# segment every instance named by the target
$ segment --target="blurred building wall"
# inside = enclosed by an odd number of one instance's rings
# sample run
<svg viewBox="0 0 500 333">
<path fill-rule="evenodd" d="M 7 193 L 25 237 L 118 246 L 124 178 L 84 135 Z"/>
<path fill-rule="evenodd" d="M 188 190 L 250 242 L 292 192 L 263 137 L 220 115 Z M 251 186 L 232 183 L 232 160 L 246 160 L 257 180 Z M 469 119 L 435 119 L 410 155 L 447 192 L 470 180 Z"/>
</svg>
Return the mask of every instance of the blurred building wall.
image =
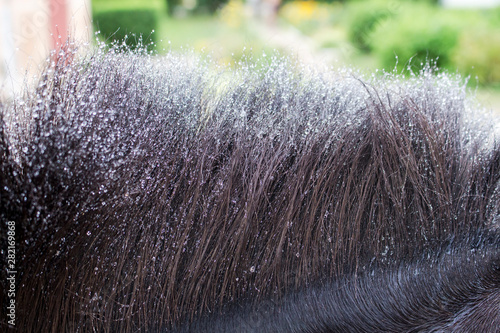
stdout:
<svg viewBox="0 0 500 333">
<path fill-rule="evenodd" d="M 20 89 L 26 74 L 30 76 L 37 73 L 52 50 L 63 44 L 69 34 L 74 39 L 85 42 L 90 40 L 91 32 L 91 0 L 0 0 L 0 98 L 9 97 Z"/>
</svg>

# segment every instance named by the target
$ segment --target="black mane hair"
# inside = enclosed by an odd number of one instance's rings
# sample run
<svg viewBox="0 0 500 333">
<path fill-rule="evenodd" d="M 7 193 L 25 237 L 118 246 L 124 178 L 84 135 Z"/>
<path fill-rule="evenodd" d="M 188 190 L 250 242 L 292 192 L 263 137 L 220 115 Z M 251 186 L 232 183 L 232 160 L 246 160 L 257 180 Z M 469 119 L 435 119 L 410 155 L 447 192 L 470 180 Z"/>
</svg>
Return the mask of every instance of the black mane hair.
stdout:
<svg viewBox="0 0 500 333">
<path fill-rule="evenodd" d="M 2 267 L 7 267 L 8 226 L 15 222 L 16 270 L 16 326 L 18 332 L 444 332 L 496 332 L 500 324 L 500 236 L 499 232 L 500 150 L 495 138 L 494 125 L 476 112 L 478 108 L 467 98 L 462 80 L 428 69 L 404 79 L 392 73 L 368 78 L 347 69 L 320 73 L 277 57 L 262 67 L 245 64 L 236 69 L 219 68 L 214 62 L 187 54 L 156 57 L 141 51 L 97 50 L 83 57 L 70 47 L 53 58 L 35 89 L 27 91 L 24 96 L 0 107 L 0 215 Z M 2 270 L 0 294 L 4 311 L 9 301 L 6 270 Z M 1 316 L 0 327 L 9 327 L 7 316 Z"/>
</svg>

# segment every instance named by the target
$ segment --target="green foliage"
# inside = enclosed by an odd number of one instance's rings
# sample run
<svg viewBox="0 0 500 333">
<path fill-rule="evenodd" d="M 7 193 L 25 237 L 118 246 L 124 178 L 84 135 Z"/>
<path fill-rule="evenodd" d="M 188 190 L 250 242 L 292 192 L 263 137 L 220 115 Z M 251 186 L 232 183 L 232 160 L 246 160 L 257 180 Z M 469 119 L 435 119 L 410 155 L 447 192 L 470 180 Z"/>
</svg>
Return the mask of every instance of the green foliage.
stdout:
<svg viewBox="0 0 500 333">
<path fill-rule="evenodd" d="M 181 1 L 179 0 L 165 0 L 165 1 L 167 5 L 168 14 L 172 16 L 174 12 L 174 8 L 179 5 L 180 5 Z"/>
<path fill-rule="evenodd" d="M 477 28 L 465 31 L 460 38 L 458 45 L 454 52 L 452 59 L 461 73 L 469 75 L 473 78 L 477 77 L 479 83 L 483 85 L 486 84 L 496 84 L 500 83 L 500 28 L 492 29 L 486 27 L 481 28 Z"/>
<path fill-rule="evenodd" d="M 396 68 L 400 71 L 406 69 L 408 65 L 415 70 L 430 61 L 435 61 L 438 67 L 477 77 L 480 84 L 496 84 L 500 82 L 500 9 L 488 11 L 472 10 L 447 10 L 433 5 L 410 3 L 400 3 L 400 7 L 384 17 L 382 12 L 372 12 L 372 23 L 375 17 L 379 17 L 378 21 L 372 25 L 372 31 L 367 34 L 361 35 L 383 67 L 388 70 Z M 365 30 L 368 25 L 368 15 L 365 20 Z M 367 8 L 368 4 L 362 2 Z"/>
<path fill-rule="evenodd" d="M 361 2 L 354 2 L 348 5 L 347 14 L 347 23 L 348 37 L 352 44 L 359 49 L 366 52 L 371 50 L 370 40 L 372 32 L 380 25 L 384 24 L 386 20 L 396 15 L 399 4 L 395 2 L 389 3 L 382 1 L 377 1 L 373 2 L 369 1 L 363 1 Z"/>
<path fill-rule="evenodd" d="M 165 11 L 165 4 L 164 0 L 93 0 L 92 4 L 93 8 L 93 22 L 95 31 L 100 31 L 100 36 L 104 39 L 109 42 L 125 40 L 125 44 L 134 49 L 140 42 L 141 37 L 144 44 L 148 44 L 148 48 L 152 48 L 151 42 L 156 42 L 156 33 L 151 33 L 158 30 L 159 15 Z"/>
<path fill-rule="evenodd" d="M 129 47 L 134 48 L 140 45 L 141 35 L 144 44 L 149 44 L 156 41 L 156 35 L 154 32 L 157 28 L 158 22 L 157 13 L 151 9 L 122 9 L 118 10 L 113 10 L 98 12 L 94 12 L 94 27 L 96 31 L 100 31 L 100 35 L 106 40 L 110 42 L 124 40 Z"/>
<path fill-rule="evenodd" d="M 431 59 L 436 61 L 438 67 L 452 69 L 454 68 L 452 61 L 452 53 L 458 41 L 461 31 L 465 26 L 460 15 L 456 15 L 451 12 L 446 12 L 430 6 L 413 6 L 407 5 L 397 16 L 376 28 L 370 36 L 370 45 L 384 68 L 393 69 L 397 61 L 397 67 L 400 71 L 405 68 L 411 60 L 411 66 L 419 68 Z"/>
<path fill-rule="evenodd" d="M 219 9 L 225 4 L 229 1 L 227 0 L 198 0 L 196 9 L 199 11 L 207 11 L 210 13 L 215 13 L 215 11 Z"/>
<path fill-rule="evenodd" d="M 194 8 L 187 9 L 192 13 L 208 13 L 213 14 L 224 5 L 228 3 L 228 0 L 196 0 Z M 165 0 L 168 7 L 168 11 L 169 15 L 174 15 L 176 7 L 182 6 L 182 0 Z"/>
<path fill-rule="evenodd" d="M 165 10 L 165 0 L 92 0 L 92 8 L 94 12 L 98 12 L 105 11 L 121 9 L 146 9 Z"/>
</svg>

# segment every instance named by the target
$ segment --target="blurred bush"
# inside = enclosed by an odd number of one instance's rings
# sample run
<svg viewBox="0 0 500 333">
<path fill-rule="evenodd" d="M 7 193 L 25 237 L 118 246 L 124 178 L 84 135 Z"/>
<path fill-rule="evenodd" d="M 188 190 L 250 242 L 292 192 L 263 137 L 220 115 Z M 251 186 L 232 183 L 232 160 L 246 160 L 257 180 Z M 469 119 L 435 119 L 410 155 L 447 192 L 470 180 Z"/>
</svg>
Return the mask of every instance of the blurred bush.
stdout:
<svg viewBox="0 0 500 333">
<path fill-rule="evenodd" d="M 166 0 L 169 15 L 175 15 L 179 8 L 184 12 L 197 13 L 205 13 L 214 14 L 217 10 L 222 8 L 229 0 L 191 0 L 187 1 L 179 0 Z"/>
<path fill-rule="evenodd" d="M 431 60 L 435 60 L 438 66 L 445 69 L 476 77 L 481 84 L 500 83 L 500 7 L 487 10 L 452 10 L 441 7 L 428 1 L 378 1 L 356 1 L 348 2 L 345 7 L 345 18 L 342 22 L 350 42 L 360 51 L 372 54 L 378 61 L 380 66 L 387 70 L 396 68 L 400 71 L 410 65 L 414 70 Z"/>
<path fill-rule="evenodd" d="M 166 0 L 166 1 L 167 6 L 168 14 L 172 16 L 174 13 L 174 11 L 175 7 L 180 5 L 181 1 L 182 0 Z"/>
<path fill-rule="evenodd" d="M 158 15 L 165 11 L 164 2 L 159 0 L 139 1 L 141 0 L 93 0 L 93 23 L 95 31 L 99 31 L 99 35 L 108 42 L 119 41 L 123 41 L 132 49 L 142 44 L 147 45 L 148 49 L 155 47 L 152 43 L 158 41 L 154 32 L 158 30 Z"/>
<path fill-rule="evenodd" d="M 478 82 L 483 85 L 490 84 L 496 84 L 500 83 L 500 28 L 494 28 L 484 27 L 482 28 L 469 29 L 464 32 L 460 38 L 457 46 L 454 51 L 452 58 L 453 62 L 457 67 L 460 72 L 466 75 L 470 75 L 473 79 L 477 77 Z"/>
<path fill-rule="evenodd" d="M 411 67 L 418 69 L 429 60 L 435 60 L 438 67 L 454 70 L 453 53 L 458 42 L 461 32 L 470 25 L 474 24 L 475 16 L 471 16 L 462 11 L 447 11 L 430 5 L 417 5 L 406 3 L 401 8 L 398 14 L 383 24 L 377 26 L 370 36 L 369 44 L 385 69 L 392 69 L 396 66 L 398 70 L 405 69 L 411 61 Z"/>
<path fill-rule="evenodd" d="M 196 9 L 198 11 L 208 11 L 208 12 L 213 14 L 225 4 L 229 1 L 227 0 L 197 0 L 197 4 Z"/>
<path fill-rule="evenodd" d="M 154 32 L 157 27 L 157 14 L 152 10 L 132 9 L 134 10 L 113 10 L 95 13 L 94 16 L 94 24 L 95 28 L 104 39 L 110 42 L 123 40 L 131 49 L 135 48 L 139 45 L 145 44 L 156 41 Z"/>
<path fill-rule="evenodd" d="M 92 0 L 92 8 L 93 12 L 97 12 L 113 10 L 124 9 L 148 9 L 166 12 L 166 0 Z"/>
<path fill-rule="evenodd" d="M 387 19 L 393 17 L 397 12 L 399 5 L 397 2 L 389 3 L 382 1 L 363 1 L 350 3 L 346 11 L 346 22 L 348 33 L 348 38 L 353 45 L 362 51 L 367 52 L 371 50 L 370 40 L 372 32 L 379 26 L 384 24 Z"/>
</svg>

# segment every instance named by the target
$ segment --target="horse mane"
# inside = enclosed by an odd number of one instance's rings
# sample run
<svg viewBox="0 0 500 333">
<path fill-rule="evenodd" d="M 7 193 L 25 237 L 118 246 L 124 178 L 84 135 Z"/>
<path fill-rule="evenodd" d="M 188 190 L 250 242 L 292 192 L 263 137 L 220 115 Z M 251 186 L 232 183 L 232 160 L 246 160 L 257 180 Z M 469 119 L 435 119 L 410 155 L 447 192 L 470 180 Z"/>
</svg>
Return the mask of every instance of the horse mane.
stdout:
<svg viewBox="0 0 500 333">
<path fill-rule="evenodd" d="M 464 81 L 451 75 L 437 73 L 430 67 L 406 78 L 396 74 L 368 77 L 348 69 L 320 73 L 277 57 L 261 67 L 250 64 L 231 70 L 187 54 L 168 53 L 160 58 L 141 51 L 97 50 L 81 57 L 70 47 L 47 67 L 36 87 L 0 109 L 0 210 L 2 250 L 7 248 L 7 221 L 15 221 L 17 257 L 16 327 L 26 332 L 48 331 L 168 331 L 259 332 L 396 331 L 481 328 L 492 333 L 499 323 L 500 256 L 498 231 L 500 156 L 492 122 L 481 116 L 467 95 Z M 5 301 L 7 287 L 0 294 Z M 5 316 L 0 325 L 8 327 Z M 7 284 L 3 271 L 1 284 Z"/>
</svg>

